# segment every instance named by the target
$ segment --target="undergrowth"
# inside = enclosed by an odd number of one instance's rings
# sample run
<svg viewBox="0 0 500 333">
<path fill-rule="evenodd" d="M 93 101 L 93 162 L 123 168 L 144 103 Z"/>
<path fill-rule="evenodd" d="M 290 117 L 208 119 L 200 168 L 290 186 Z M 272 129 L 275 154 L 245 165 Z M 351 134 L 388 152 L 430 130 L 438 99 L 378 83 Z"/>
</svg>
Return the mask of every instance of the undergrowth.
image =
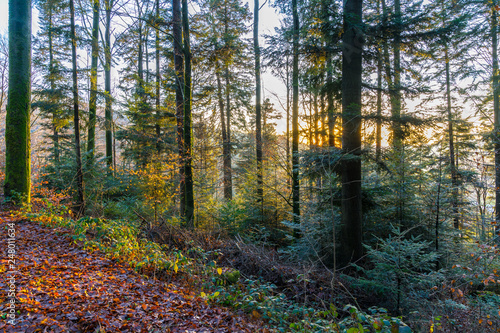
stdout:
<svg viewBox="0 0 500 333">
<path fill-rule="evenodd" d="M 219 267 L 214 259 L 214 253 L 207 252 L 199 247 L 193 247 L 186 251 L 159 244 L 146 238 L 139 223 L 123 220 L 112 220 L 90 217 L 74 219 L 69 208 L 61 204 L 60 200 L 55 204 L 46 198 L 37 198 L 31 207 L 25 207 L 18 212 L 22 217 L 51 228 L 66 228 L 74 241 L 90 251 L 99 250 L 110 257 L 127 263 L 140 274 L 163 279 L 172 279 L 179 274 L 193 288 L 200 289 L 199 293 L 208 303 L 225 306 L 244 311 L 254 318 L 263 320 L 269 330 L 279 332 L 344 332 L 348 333 L 365 332 L 411 332 L 410 328 L 399 318 L 389 316 L 386 310 L 374 307 L 365 312 L 349 304 L 340 309 L 331 304 L 324 309 L 315 308 L 289 299 L 272 284 L 249 278 L 242 279 L 238 270 Z"/>
</svg>

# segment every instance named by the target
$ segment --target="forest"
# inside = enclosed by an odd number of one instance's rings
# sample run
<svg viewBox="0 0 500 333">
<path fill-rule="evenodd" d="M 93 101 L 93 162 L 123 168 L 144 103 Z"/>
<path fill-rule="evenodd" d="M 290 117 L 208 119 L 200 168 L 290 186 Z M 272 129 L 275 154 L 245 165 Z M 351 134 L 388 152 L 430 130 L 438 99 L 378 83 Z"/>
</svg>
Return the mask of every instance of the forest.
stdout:
<svg viewBox="0 0 500 333">
<path fill-rule="evenodd" d="M 232 332 L 500 332 L 500 76 L 498 50 L 500 1 L 490 0 L 9 0 L 8 32 L 0 36 L 0 224 L 3 253 L 1 259 L 0 329 L 10 332 Z"/>
</svg>

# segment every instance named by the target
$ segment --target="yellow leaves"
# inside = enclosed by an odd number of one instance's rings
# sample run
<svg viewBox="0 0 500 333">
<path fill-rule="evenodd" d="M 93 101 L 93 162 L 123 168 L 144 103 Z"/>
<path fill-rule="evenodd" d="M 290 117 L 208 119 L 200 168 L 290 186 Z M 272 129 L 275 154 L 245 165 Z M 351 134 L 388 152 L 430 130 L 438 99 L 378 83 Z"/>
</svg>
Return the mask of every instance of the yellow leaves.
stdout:
<svg viewBox="0 0 500 333">
<path fill-rule="evenodd" d="M 262 316 L 260 314 L 257 310 L 253 310 L 252 313 L 252 317 L 258 319 Z"/>
<path fill-rule="evenodd" d="M 217 268 L 217 272 L 219 276 L 220 275 L 222 274 L 222 268 Z"/>
</svg>

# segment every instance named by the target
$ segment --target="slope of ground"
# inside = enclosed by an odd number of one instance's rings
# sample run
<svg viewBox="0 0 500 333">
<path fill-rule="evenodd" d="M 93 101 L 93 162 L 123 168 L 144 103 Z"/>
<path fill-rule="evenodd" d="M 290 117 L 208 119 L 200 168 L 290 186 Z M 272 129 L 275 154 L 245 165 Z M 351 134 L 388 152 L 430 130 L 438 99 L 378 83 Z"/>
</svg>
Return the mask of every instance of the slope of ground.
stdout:
<svg viewBox="0 0 500 333">
<path fill-rule="evenodd" d="M 3 319 L 0 323 L 0 331 L 9 332 L 257 332 L 262 330 L 258 324 L 249 321 L 246 317 L 234 314 L 226 309 L 207 305 L 205 301 L 174 282 L 168 283 L 143 277 L 123 264 L 107 258 L 100 252 L 89 253 L 76 245 L 63 229 L 48 229 L 31 222 L 16 219 L 4 210 L 0 215 L 0 246 L 2 253 L 0 260 L 0 312 Z M 12 300 L 15 300 L 15 325 L 10 320 Z M 15 297 L 8 291 L 15 285 Z M 8 248 L 15 249 L 15 253 L 8 253 Z M 14 229 L 15 237 L 11 237 Z"/>
</svg>

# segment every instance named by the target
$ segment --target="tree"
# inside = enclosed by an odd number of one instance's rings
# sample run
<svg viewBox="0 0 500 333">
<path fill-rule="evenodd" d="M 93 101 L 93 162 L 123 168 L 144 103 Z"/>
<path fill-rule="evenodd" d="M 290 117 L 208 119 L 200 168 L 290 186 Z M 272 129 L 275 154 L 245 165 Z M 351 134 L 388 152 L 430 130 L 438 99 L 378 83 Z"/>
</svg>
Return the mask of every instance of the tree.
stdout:
<svg viewBox="0 0 500 333">
<path fill-rule="evenodd" d="M 75 17 L 74 0 L 69 0 L 70 10 L 70 36 L 72 52 L 72 58 L 73 98 L 74 125 L 75 137 L 75 146 L 76 168 L 76 180 L 77 188 L 76 209 L 77 215 L 82 215 L 85 211 L 84 188 L 84 184 L 82 166 L 80 140 L 80 123 L 78 87 L 77 51 L 77 42 L 75 24 Z"/>
<path fill-rule="evenodd" d="M 89 118 L 87 151 L 91 160 L 93 159 L 95 151 L 95 136 L 96 122 L 97 100 L 97 76 L 99 52 L 99 44 L 98 40 L 99 32 L 99 22 L 100 0 L 93 0 L 93 5 L 92 9 L 93 13 L 92 34 L 91 41 L 91 58 L 90 81 L 89 111 Z"/>
<path fill-rule="evenodd" d="M 179 191 L 180 203 L 179 209 L 182 217 L 185 217 L 185 172 L 183 163 L 184 155 L 184 96 L 183 92 L 184 88 L 184 61 L 182 49 L 182 30 L 181 7 L 181 0 L 173 0 L 172 3 L 173 41 L 174 57 L 175 85 L 175 96 L 176 110 L 175 114 L 177 125 L 177 140 L 180 165 L 179 169 L 180 181 Z"/>
<path fill-rule="evenodd" d="M 256 103 L 255 107 L 256 123 L 256 149 L 257 171 L 257 200 L 262 206 L 263 200 L 262 177 L 263 179 L 262 170 L 262 137 L 261 92 L 261 86 L 260 71 L 261 67 L 260 58 L 260 53 L 261 53 L 258 39 L 259 35 L 258 28 L 259 30 L 259 0 L 254 0 L 254 23 L 253 38 L 254 46 L 255 68 L 255 79 L 256 83 L 255 88 Z"/>
<path fill-rule="evenodd" d="M 296 224 L 300 223 L 300 190 L 299 167 L 299 134 L 298 115 L 299 93 L 299 28 L 300 30 L 297 4 L 297 0 L 292 0 L 293 32 L 293 39 L 292 46 L 293 58 L 292 81 L 292 200 L 293 220 Z M 297 238 L 298 234 L 298 229 L 293 233 Z"/>
<path fill-rule="evenodd" d="M 69 23 L 68 2 L 64 0 L 46 0 L 37 2 L 38 16 L 40 29 L 35 40 L 34 47 L 33 66 L 38 73 L 42 74 L 41 79 L 34 84 L 34 93 L 36 97 L 32 105 L 33 109 L 38 109 L 42 119 L 46 121 L 43 125 L 46 129 L 46 137 L 51 140 L 51 144 L 48 148 L 50 165 L 46 170 L 56 175 L 49 184 L 56 187 L 63 187 L 61 172 L 64 164 L 60 161 L 71 153 L 67 143 L 72 139 L 68 133 L 71 121 L 70 99 L 68 93 L 69 79 L 65 65 L 72 59 L 67 55 L 71 53 L 65 28 Z"/>
<path fill-rule="evenodd" d="M 104 62 L 105 85 L 104 89 L 105 91 L 105 135 L 106 157 L 106 161 L 109 168 L 113 163 L 113 126 L 112 107 L 111 84 L 111 69 L 112 65 L 111 38 L 111 13 L 115 3 L 115 0 L 104 0 L 105 12 L 105 25 L 104 48 L 104 56 L 105 64 Z"/>
<path fill-rule="evenodd" d="M 183 160 L 184 164 L 185 180 L 185 215 L 184 213 L 186 227 L 191 229 L 194 228 L 194 196 L 193 185 L 192 162 L 192 111 L 191 106 L 192 101 L 191 90 L 192 70 L 190 42 L 188 6 L 187 0 L 182 0 L 182 16 L 184 56 L 185 67 L 184 70 L 184 126 L 183 130 L 184 138 L 184 156 Z"/>
<path fill-rule="evenodd" d="M 344 23 L 342 77 L 342 105 L 343 109 L 342 116 L 343 131 L 342 136 L 342 148 L 345 155 L 342 165 L 342 242 L 343 262 L 357 261 L 363 255 L 362 238 L 361 174 L 361 110 L 362 106 L 361 95 L 362 59 L 363 43 L 362 20 L 362 0 L 349 0 L 344 5 Z"/>
<path fill-rule="evenodd" d="M 16 195 L 22 195 L 24 200 L 29 203 L 30 199 L 31 176 L 30 155 L 31 151 L 30 144 L 30 115 L 31 93 L 31 0 L 10 0 L 9 5 L 9 83 L 6 122 L 6 161 L 4 190 L 7 197 L 12 197 Z"/>
</svg>

